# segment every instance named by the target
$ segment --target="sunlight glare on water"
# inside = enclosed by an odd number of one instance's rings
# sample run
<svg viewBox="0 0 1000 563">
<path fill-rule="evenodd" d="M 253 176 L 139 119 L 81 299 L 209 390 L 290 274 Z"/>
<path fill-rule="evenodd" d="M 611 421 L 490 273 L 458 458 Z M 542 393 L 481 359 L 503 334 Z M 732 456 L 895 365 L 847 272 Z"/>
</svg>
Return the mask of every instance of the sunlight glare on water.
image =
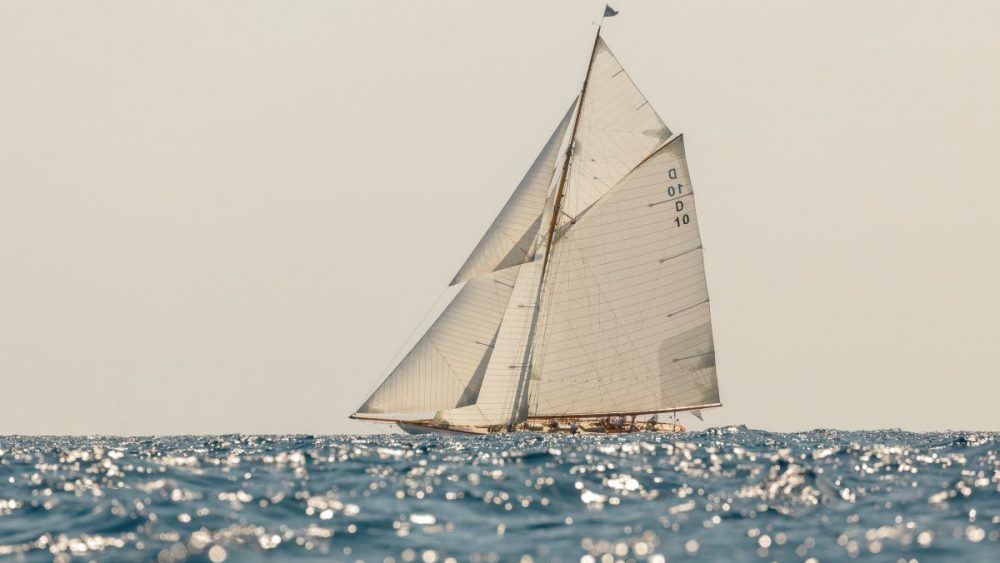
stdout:
<svg viewBox="0 0 1000 563">
<path fill-rule="evenodd" d="M 851 559 L 886 561 L 996 561 L 1000 552 L 1000 435 L 993 433 L 846 432 L 831 430 L 783 434 L 728 427 L 677 435 L 563 436 L 528 434 L 481 437 L 399 436 L 238 436 L 134 438 L 103 437 L 0 437 L 0 558 L 16 561 L 249 561 L 299 559 L 383 562 L 510 561 L 825 561 Z"/>
</svg>

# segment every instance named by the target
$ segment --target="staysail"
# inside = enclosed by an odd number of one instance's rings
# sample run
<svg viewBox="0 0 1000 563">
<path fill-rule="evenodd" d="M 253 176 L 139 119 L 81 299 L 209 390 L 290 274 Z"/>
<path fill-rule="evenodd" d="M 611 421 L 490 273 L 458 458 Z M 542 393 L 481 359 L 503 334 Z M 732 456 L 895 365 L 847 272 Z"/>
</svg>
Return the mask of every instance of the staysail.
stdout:
<svg viewBox="0 0 1000 563">
<path fill-rule="evenodd" d="M 468 404 L 475 401 L 500 323 L 507 309 L 519 268 L 516 266 L 471 280 L 464 286 L 423 336 L 359 409 L 357 413 L 426 413 Z"/>
<path fill-rule="evenodd" d="M 540 417 L 660 412 L 675 409 L 716 406 L 719 401 L 709 304 L 697 218 L 682 138 L 677 137 L 653 154 L 599 200 L 557 243 L 546 280 L 531 374 L 530 415 Z"/>
<path fill-rule="evenodd" d="M 439 412 L 436 418 L 454 425 L 476 426 L 481 425 L 506 425 L 515 422 L 516 403 L 520 394 L 519 386 L 523 387 L 530 360 L 527 354 L 530 349 L 531 330 L 536 311 L 541 267 L 540 261 L 534 261 L 521 266 L 505 313 L 495 340 L 493 350 L 484 374 L 482 385 L 475 405 Z"/>
</svg>

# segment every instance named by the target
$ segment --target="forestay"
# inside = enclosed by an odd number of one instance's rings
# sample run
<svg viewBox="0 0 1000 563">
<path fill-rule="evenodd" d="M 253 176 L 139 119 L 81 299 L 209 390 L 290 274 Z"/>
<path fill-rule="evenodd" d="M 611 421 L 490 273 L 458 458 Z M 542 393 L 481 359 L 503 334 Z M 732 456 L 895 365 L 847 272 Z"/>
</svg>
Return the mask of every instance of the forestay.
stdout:
<svg viewBox="0 0 1000 563">
<path fill-rule="evenodd" d="M 656 152 L 604 196 L 558 241 L 547 273 L 532 366 L 529 402 L 531 416 L 587 415 L 646 412 L 714 405 L 719 402 L 709 305 L 700 238 L 682 138 L 678 137 Z"/>
</svg>

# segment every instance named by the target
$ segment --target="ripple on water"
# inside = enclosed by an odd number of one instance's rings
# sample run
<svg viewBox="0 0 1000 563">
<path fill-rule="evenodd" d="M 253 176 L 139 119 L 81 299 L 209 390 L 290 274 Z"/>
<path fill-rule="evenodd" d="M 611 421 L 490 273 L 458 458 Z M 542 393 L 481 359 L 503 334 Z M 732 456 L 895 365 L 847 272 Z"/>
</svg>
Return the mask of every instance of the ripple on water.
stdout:
<svg viewBox="0 0 1000 563">
<path fill-rule="evenodd" d="M 568 436 L 524 435 L 480 437 L 400 436 L 230 436 L 144 438 L 0 437 L 0 555 L 26 561 L 155 560 L 160 562 L 289 559 L 388 561 L 672 561 L 694 557 L 704 560 L 841 560 L 846 557 L 893 561 L 985 561 L 1000 553 L 1000 435 L 993 433 L 844 432 L 831 429 L 785 435 L 728 426 L 679 435 Z"/>
</svg>

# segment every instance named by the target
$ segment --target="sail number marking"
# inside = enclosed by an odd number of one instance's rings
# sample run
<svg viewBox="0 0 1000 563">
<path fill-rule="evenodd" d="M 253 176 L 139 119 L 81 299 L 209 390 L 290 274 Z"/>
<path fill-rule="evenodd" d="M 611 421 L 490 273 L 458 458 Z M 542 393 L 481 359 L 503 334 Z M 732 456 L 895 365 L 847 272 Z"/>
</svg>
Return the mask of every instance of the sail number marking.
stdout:
<svg viewBox="0 0 1000 563">
<path fill-rule="evenodd" d="M 675 202 L 675 210 L 677 214 L 674 219 L 675 225 L 679 227 L 690 224 L 690 217 L 687 213 L 683 213 L 685 206 L 683 201 L 679 200 Z M 676 185 L 671 185 L 667 187 L 667 195 L 672 198 L 676 196 L 678 197 L 685 194 L 684 185 L 677 181 Z M 677 168 L 671 168 L 668 172 L 668 176 L 672 181 L 678 178 Z"/>
</svg>

